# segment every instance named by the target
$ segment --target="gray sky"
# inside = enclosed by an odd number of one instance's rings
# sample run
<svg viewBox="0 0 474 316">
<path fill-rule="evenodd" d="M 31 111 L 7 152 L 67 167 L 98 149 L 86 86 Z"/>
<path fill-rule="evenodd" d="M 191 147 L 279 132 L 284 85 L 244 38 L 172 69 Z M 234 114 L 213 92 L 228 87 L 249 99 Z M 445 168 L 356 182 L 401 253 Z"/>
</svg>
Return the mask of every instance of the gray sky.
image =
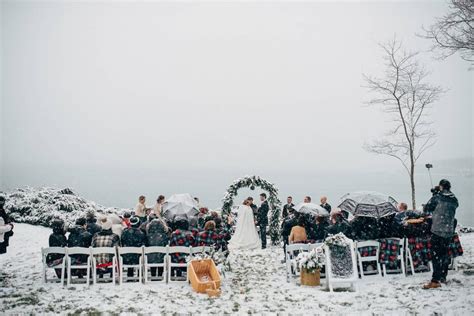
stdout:
<svg viewBox="0 0 474 316">
<path fill-rule="evenodd" d="M 2 153 L 2 172 L 9 171 L 12 177 L 24 167 L 57 166 L 59 173 L 62 166 L 98 167 L 103 166 L 122 168 L 151 167 L 174 170 L 181 169 L 241 170 L 246 173 L 283 169 L 287 173 L 309 170 L 355 170 L 400 168 L 397 161 L 367 153 L 362 148 L 363 143 L 384 134 L 387 117 L 375 108 L 362 106 L 368 92 L 363 88 L 362 73 L 381 73 L 382 58 L 376 43 L 390 39 L 396 33 L 408 48 L 426 50 L 431 43 L 415 36 L 423 24 L 428 25 L 448 10 L 445 1 L 364 3 L 276 2 L 181 2 L 103 3 L 25 2 L 3 1 L 1 18 L 2 34 L 2 109 L 1 113 Z M 426 53 L 421 58 L 433 72 L 432 82 L 449 89 L 431 112 L 439 135 L 437 145 L 425 154 L 423 161 L 473 156 L 472 72 L 467 71 L 469 65 L 456 55 L 440 63 Z M 10 186 L 3 179 L 0 186 Z"/>
</svg>

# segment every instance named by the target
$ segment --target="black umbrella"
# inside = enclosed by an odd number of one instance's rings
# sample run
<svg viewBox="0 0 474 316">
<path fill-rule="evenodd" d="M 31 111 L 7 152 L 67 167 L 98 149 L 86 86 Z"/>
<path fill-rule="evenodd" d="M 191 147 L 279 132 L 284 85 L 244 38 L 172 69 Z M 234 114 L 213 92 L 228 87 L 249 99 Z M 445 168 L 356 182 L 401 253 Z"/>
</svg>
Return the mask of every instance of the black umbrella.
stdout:
<svg viewBox="0 0 474 316">
<path fill-rule="evenodd" d="M 397 212 L 396 204 L 397 205 L 396 200 L 390 196 L 381 193 L 369 191 L 358 191 L 360 192 L 348 193 L 341 198 L 342 202 L 338 207 L 343 211 L 350 213 L 354 216 L 360 216 L 371 217 L 379 219 L 388 216 Z"/>
</svg>

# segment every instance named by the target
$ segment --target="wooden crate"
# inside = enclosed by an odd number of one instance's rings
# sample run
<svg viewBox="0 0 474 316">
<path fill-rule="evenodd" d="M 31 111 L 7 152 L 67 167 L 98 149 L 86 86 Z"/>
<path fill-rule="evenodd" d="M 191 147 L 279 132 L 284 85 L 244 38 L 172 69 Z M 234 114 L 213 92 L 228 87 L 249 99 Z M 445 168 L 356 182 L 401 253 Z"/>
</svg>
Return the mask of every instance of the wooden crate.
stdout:
<svg viewBox="0 0 474 316">
<path fill-rule="evenodd" d="M 207 290 L 212 290 L 211 293 L 220 293 L 221 279 L 220 275 L 212 259 L 204 259 L 202 260 L 192 260 L 188 267 L 188 274 L 190 282 L 194 290 L 199 293 L 207 293 Z"/>
</svg>

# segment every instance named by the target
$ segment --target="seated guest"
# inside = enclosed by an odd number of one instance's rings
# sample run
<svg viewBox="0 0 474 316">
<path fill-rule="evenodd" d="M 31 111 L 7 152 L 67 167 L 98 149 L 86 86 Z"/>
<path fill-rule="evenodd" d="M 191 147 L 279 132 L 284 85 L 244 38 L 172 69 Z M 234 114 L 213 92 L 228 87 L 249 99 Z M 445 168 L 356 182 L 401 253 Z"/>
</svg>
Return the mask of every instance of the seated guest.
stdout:
<svg viewBox="0 0 474 316">
<path fill-rule="evenodd" d="M 181 246 L 186 247 L 195 246 L 195 239 L 193 236 L 192 232 L 189 231 L 189 222 L 185 219 L 181 218 L 176 221 L 176 225 L 177 229 L 171 234 L 170 241 L 170 247 L 177 246 Z M 177 263 L 185 263 L 186 261 L 187 254 L 183 253 L 175 253 L 171 255 L 172 262 Z M 177 275 L 179 278 L 186 269 L 185 267 L 177 269 Z"/>
<path fill-rule="evenodd" d="M 146 241 L 145 233 L 139 229 L 140 225 L 140 219 L 137 217 L 131 217 L 130 220 L 131 227 L 126 229 L 122 232 L 121 239 L 121 245 L 124 247 L 140 247 L 145 245 Z M 130 264 L 131 265 L 139 263 L 139 259 L 140 255 L 136 254 L 124 254 L 123 257 L 123 263 L 126 265 Z M 134 276 L 134 268 L 128 268 L 127 275 L 129 278 Z"/>
<path fill-rule="evenodd" d="M 13 229 L 14 227 L 11 221 L 4 208 L 4 206 L 6 203 L 6 199 L 2 196 L 0 196 L 0 254 L 3 254 L 7 252 L 7 248 L 9 245 L 9 239 L 13 234 Z"/>
<path fill-rule="evenodd" d="M 220 246 L 223 252 L 228 250 L 227 245 L 228 247 L 228 243 L 232 236 L 232 228 L 231 224 L 227 223 L 224 224 L 224 223 L 221 217 L 217 217 L 215 220 L 216 231 L 219 235 L 220 241 Z M 233 220 L 230 216 L 226 219 L 230 222 Z"/>
<path fill-rule="evenodd" d="M 349 237 L 355 240 L 371 240 L 378 239 L 380 235 L 379 224 L 376 218 L 361 216 L 354 217 L 350 223 L 350 235 Z"/>
<path fill-rule="evenodd" d="M 189 220 L 189 229 L 192 233 L 194 238 L 196 238 L 200 232 L 200 230 L 198 228 L 198 218 L 196 217 L 191 217 Z"/>
<path fill-rule="evenodd" d="M 198 227 L 199 229 L 203 229 L 205 222 L 206 218 L 208 217 L 209 209 L 204 207 L 203 207 L 199 209 L 198 220 Z"/>
<path fill-rule="evenodd" d="M 323 242 L 327 235 L 327 228 L 329 225 L 328 217 L 319 215 L 315 217 L 313 225 L 311 225 L 309 230 L 308 237 L 311 240 L 317 242 Z"/>
<path fill-rule="evenodd" d="M 196 239 L 196 245 L 199 246 L 214 246 L 217 250 L 220 246 L 221 242 L 221 237 L 216 231 L 216 225 L 214 221 L 209 221 L 205 223 L 204 231 L 203 231 L 199 233 Z"/>
<path fill-rule="evenodd" d="M 97 232 L 101 231 L 101 229 L 100 225 L 97 224 L 97 219 L 95 215 L 94 211 L 88 211 L 86 215 L 86 229 L 93 237 Z"/>
<path fill-rule="evenodd" d="M 150 221 L 146 227 L 146 245 L 151 247 L 152 246 L 157 246 L 164 247 L 168 245 L 169 239 L 169 229 L 165 222 L 160 218 L 155 218 Z M 164 263 L 164 254 L 153 253 L 148 255 L 148 263 Z M 151 274 L 154 278 L 157 274 L 157 267 L 151 267 Z M 163 268 L 159 267 L 158 270 L 158 275 L 163 275 Z"/>
<path fill-rule="evenodd" d="M 109 219 L 105 218 L 105 220 L 101 222 L 101 226 L 102 230 L 93 237 L 92 242 L 92 247 L 117 247 L 120 243 L 120 237 L 112 232 L 112 228 L 113 224 Z M 95 255 L 97 263 L 96 269 L 99 269 L 98 272 L 100 276 L 107 273 L 112 273 L 112 269 L 110 267 L 112 264 L 112 254 L 99 254 Z"/>
<path fill-rule="evenodd" d="M 327 228 L 327 233 L 331 235 L 334 235 L 342 232 L 343 234 L 348 235 L 348 233 L 350 233 L 349 225 L 345 218 L 343 217 L 342 212 L 338 207 L 331 212 L 330 217 L 330 222 L 328 227 Z"/>
<path fill-rule="evenodd" d="M 130 220 L 132 216 L 130 212 L 125 212 L 121 218 L 122 218 L 122 224 L 125 228 L 129 228 L 131 227 L 131 223 Z"/>
<path fill-rule="evenodd" d="M 49 237 L 49 247 L 59 247 L 63 248 L 67 246 L 67 240 L 65 235 L 66 233 L 64 221 L 61 219 L 56 219 L 52 221 L 51 225 L 53 232 Z M 61 264 L 64 257 L 64 254 L 48 254 L 46 261 L 47 265 L 51 267 L 51 266 L 55 266 Z M 61 277 L 61 269 L 55 269 L 55 272 L 58 278 Z"/>
<path fill-rule="evenodd" d="M 290 244 L 301 243 L 305 243 L 307 240 L 307 235 L 305 227 L 305 218 L 301 215 L 298 219 L 298 223 L 296 226 L 292 227 L 289 238 L 289 242 Z"/>
<path fill-rule="evenodd" d="M 398 211 L 393 220 L 392 227 L 393 236 L 398 237 L 420 237 L 425 235 L 429 232 L 428 221 L 423 220 L 423 214 L 420 212 L 409 210 L 406 203 L 400 203 L 398 207 Z M 420 219 L 420 223 L 416 224 L 409 224 L 407 221 L 411 219 Z"/>
<path fill-rule="evenodd" d="M 92 235 L 86 230 L 86 218 L 78 218 L 75 223 L 75 227 L 69 228 L 69 234 L 67 244 L 68 248 L 76 247 L 80 247 L 87 248 L 91 246 L 92 239 Z M 87 262 L 88 255 L 82 254 L 78 254 L 76 255 L 72 255 L 71 257 L 74 265 L 86 264 Z M 83 269 L 75 269 L 71 271 L 73 275 L 77 275 L 81 278 L 84 276 L 85 272 Z"/>
</svg>

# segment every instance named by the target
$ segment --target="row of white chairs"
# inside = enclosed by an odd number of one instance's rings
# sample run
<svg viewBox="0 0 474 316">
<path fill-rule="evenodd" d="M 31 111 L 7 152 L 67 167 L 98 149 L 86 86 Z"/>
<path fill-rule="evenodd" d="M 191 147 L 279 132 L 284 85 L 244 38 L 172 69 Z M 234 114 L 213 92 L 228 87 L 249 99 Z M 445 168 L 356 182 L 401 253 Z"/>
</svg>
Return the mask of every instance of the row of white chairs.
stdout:
<svg viewBox="0 0 474 316">
<path fill-rule="evenodd" d="M 384 263 L 381 265 L 379 260 L 380 252 L 380 242 L 374 240 L 364 241 L 353 241 L 354 249 L 356 253 L 358 267 L 359 269 L 360 278 L 373 274 L 381 276 L 385 276 L 389 273 L 402 273 L 402 275 L 406 277 L 407 267 L 413 275 L 422 270 L 414 268 L 414 263 L 410 249 L 406 238 L 388 238 L 398 244 L 399 250 L 396 260 L 397 264 L 401 268 L 389 270 Z M 296 260 L 297 254 L 302 251 L 309 251 L 324 244 L 320 243 L 315 243 L 313 244 L 290 244 L 286 246 L 287 281 L 290 281 L 292 277 L 298 276 L 299 271 Z M 368 256 L 362 256 L 361 250 L 366 247 L 375 247 L 376 251 L 374 255 Z M 370 262 L 375 265 L 375 270 L 370 271 L 364 270 L 364 263 L 368 263 Z M 428 268 L 422 271 L 432 271 L 432 264 L 430 261 Z M 324 277 L 323 273 L 320 277 Z"/>
<path fill-rule="evenodd" d="M 145 283 L 151 281 L 160 281 L 165 283 L 174 282 L 188 282 L 188 277 L 186 272 L 186 278 L 173 278 L 172 273 L 172 269 L 187 269 L 187 263 L 176 263 L 172 261 L 172 254 L 181 253 L 192 258 L 197 255 L 210 254 L 214 250 L 210 247 L 196 247 L 166 246 L 162 247 L 154 246 L 151 247 L 91 247 L 87 248 L 79 247 L 54 247 L 42 248 L 43 276 L 44 282 L 59 282 L 64 285 L 65 278 L 68 286 L 73 282 L 72 270 L 78 271 L 81 270 L 85 271 L 86 279 L 86 284 L 90 284 L 91 278 L 94 285 L 98 282 L 97 274 L 97 255 L 105 254 L 111 256 L 111 278 L 103 276 L 102 281 L 110 281 L 116 284 L 117 275 L 121 285 L 123 281 L 133 280 Z M 137 264 L 123 264 L 123 256 L 133 254 L 140 256 Z M 54 266 L 47 265 L 47 258 L 50 254 L 63 256 L 62 260 Z M 164 259 L 162 263 L 157 263 L 149 262 L 149 255 L 163 255 Z M 60 278 L 48 278 L 48 270 L 60 270 L 61 274 Z M 162 276 L 155 277 L 151 276 L 151 269 L 163 269 Z M 74 263 L 74 257 L 79 255 L 87 257 L 87 260 L 83 263 Z M 128 277 L 126 272 L 129 268 L 137 271 L 138 276 Z"/>
</svg>

